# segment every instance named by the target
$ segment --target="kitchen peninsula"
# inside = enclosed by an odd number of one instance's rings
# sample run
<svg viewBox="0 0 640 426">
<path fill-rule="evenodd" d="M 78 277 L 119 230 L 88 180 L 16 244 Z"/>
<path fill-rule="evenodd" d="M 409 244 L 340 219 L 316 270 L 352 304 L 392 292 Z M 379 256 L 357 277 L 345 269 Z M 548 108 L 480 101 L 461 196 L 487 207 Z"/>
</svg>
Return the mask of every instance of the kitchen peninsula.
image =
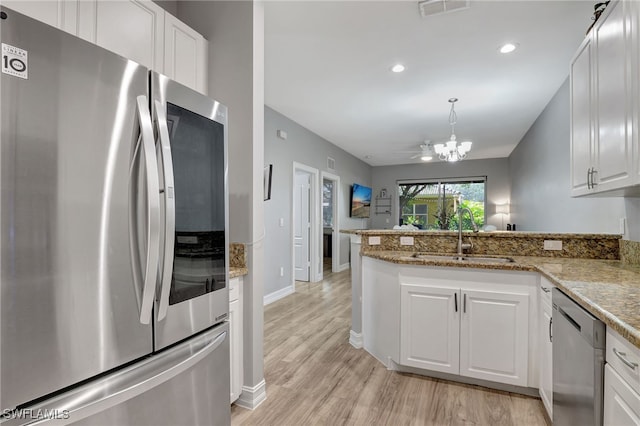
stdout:
<svg viewBox="0 0 640 426">
<path fill-rule="evenodd" d="M 342 232 L 351 234 L 353 305 L 351 343 L 366 350 L 389 368 L 531 394 L 544 387 L 539 372 L 545 368 L 540 355 L 546 335 L 551 333 L 550 312 L 544 324 L 542 310 L 545 296 L 549 299 L 550 288 L 556 286 L 635 349 L 640 348 L 640 316 L 638 309 L 640 290 L 640 268 L 638 260 L 638 243 L 624 240 L 618 235 L 515 232 L 463 232 L 464 241 L 473 244 L 462 260 L 456 256 L 458 233 L 445 231 L 355 230 Z M 513 348 L 511 352 L 484 350 L 481 346 L 490 344 Z"/>
</svg>

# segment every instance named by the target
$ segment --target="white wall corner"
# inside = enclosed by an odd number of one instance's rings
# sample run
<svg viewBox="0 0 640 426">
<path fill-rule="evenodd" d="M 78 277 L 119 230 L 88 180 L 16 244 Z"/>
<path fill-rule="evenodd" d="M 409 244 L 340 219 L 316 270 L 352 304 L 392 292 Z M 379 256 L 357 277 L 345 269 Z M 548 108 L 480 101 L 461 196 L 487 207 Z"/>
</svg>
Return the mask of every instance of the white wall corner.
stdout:
<svg viewBox="0 0 640 426">
<path fill-rule="evenodd" d="M 259 383 L 255 387 L 243 386 L 241 396 L 236 400 L 235 404 L 243 408 L 253 410 L 266 400 L 266 383 L 264 379 Z"/>
<path fill-rule="evenodd" d="M 352 330 L 350 330 L 350 335 L 349 342 L 353 347 L 357 349 L 361 349 L 363 346 L 363 338 L 362 333 L 357 333 Z"/>
<path fill-rule="evenodd" d="M 338 267 L 338 272 L 341 272 L 349 269 L 350 267 L 350 262 L 343 264 Z"/>
<path fill-rule="evenodd" d="M 289 295 L 294 293 L 294 287 L 291 285 L 264 296 L 263 304 L 266 306 Z"/>
</svg>

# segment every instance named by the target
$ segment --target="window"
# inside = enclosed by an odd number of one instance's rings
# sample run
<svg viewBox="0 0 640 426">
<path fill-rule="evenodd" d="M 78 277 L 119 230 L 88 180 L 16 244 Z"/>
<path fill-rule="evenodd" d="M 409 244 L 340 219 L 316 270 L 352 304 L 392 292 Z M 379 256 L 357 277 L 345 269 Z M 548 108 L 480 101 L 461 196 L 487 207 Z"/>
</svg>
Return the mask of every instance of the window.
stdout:
<svg viewBox="0 0 640 426">
<path fill-rule="evenodd" d="M 324 179 L 323 182 L 323 199 L 322 203 L 323 221 L 323 227 L 333 227 L 333 188 L 334 182 L 329 180 Z"/>
<path fill-rule="evenodd" d="M 476 225 L 480 227 L 484 226 L 485 220 L 485 192 L 486 176 L 476 178 L 467 178 L 453 179 L 406 181 L 398 182 L 399 204 L 399 215 L 402 224 L 411 224 L 422 229 L 458 230 L 458 208 L 465 207 L 472 211 Z M 469 215 L 463 215 L 462 230 L 469 230 L 473 229 Z"/>
</svg>

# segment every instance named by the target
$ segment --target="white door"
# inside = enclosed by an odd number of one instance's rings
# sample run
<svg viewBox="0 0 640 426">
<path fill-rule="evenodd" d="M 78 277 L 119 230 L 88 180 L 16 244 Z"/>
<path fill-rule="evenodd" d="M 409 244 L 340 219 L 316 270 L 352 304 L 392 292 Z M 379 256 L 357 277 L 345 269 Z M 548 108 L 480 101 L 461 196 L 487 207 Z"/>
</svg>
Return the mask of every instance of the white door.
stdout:
<svg viewBox="0 0 640 426">
<path fill-rule="evenodd" d="M 401 364 L 421 368 L 437 371 L 458 374 L 459 370 L 459 347 L 460 295 L 458 289 L 402 284 L 401 289 L 400 359 Z"/>
<path fill-rule="evenodd" d="M 206 93 L 206 40 L 197 32 L 172 15 L 167 13 L 165 16 L 164 51 L 164 74 L 176 81 L 202 93 Z"/>
<path fill-rule="evenodd" d="M 310 273 L 310 232 L 311 228 L 310 217 L 310 188 L 311 174 L 301 171 L 296 171 L 294 186 L 294 247 L 295 269 L 295 281 L 309 281 Z"/>
<path fill-rule="evenodd" d="M 553 379 L 552 332 L 552 308 L 550 304 L 543 300 L 540 307 L 539 326 L 539 358 L 540 362 L 539 381 L 539 392 L 544 405 L 550 418 L 553 418 L 552 414 L 553 402 Z"/>
<path fill-rule="evenodd" d="M 596 90 L 598 130 L 597 137 L 597 174 L 594 179 L 599 183 L 597 189 L 601 190 L 623 186 L 632 182 L 632 150 L 630 128 L 631 119 L 629 115 L 628 99 L 632 92 L 627 63 L 629 55 L 625 53 L 629 50 L 629 21 L 624 10 L 626 6 L 622 1 L 611 4 L 612 9 L 605 20 L 599 21 L 595 31 L 596 35 Z"/>
<path fill-rule="evenodd" d="M 610 364 L 605 364 L 604 402 L 604 424 L 616 426 L 636 426 L 640 425 L 640 395 L 612 368 Z"/>
<path fill-rule="evenodd" d="M 462 289 L 462 311 L 460 333 L 460 375 L 520 386 L 527 386 L 528 372 L 528 294 L 505 293 Z"/>
<path fill-rule="evenodd" d="M 571 116 L 571 188 L 573 196 L 585 194 L 590 191 L 588 180 L 588 174 L 593 164 L 592 154 L 593 150 L 593 142 L 592 135 L 593 129 L 591 105 L 592 99 L 591 74 L 592 48 L 590 37 L 583 44 L 581 49 L 572 62 L 570 68 Z"/>
</svg>

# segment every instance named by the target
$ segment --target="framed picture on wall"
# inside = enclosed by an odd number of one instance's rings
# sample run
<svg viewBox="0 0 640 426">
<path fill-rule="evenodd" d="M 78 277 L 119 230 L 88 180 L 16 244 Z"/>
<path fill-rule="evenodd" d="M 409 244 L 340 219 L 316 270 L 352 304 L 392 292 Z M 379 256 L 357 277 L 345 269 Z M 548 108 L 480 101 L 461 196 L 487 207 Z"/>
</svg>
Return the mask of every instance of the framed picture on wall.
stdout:
<svg viewBox="0 0 640 426">
<path fill-rule="evenodd" d="M 270 165 L 265 166 L 264 171 L 264 201 L 272 199 L 271 198 L 272 176 L 273 164 L 268 164 Z"/>
</svg>

